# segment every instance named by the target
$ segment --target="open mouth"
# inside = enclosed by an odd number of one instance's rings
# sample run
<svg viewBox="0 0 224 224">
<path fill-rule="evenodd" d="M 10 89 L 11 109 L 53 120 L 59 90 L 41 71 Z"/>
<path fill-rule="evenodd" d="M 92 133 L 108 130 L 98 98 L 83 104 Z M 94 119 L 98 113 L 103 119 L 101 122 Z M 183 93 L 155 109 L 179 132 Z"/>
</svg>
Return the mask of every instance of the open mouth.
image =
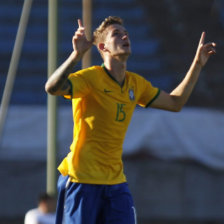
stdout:
<svg viewBox="0 0 224 224">
<path fill-rule="evenodd" d="M 123 43 L 123 47 L 129 47 L 131 45 L 129 43 L 125 43 L 124 45 Z"/>
</svg>

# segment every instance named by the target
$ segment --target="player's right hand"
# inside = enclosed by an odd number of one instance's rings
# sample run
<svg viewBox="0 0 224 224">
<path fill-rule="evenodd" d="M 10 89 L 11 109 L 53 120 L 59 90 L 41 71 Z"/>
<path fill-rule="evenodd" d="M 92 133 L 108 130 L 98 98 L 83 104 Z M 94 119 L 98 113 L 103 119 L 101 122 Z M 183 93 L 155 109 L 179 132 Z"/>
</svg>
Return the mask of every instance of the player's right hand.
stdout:
<svg viewBox="0 0 224 224">
<path fill-rule="evenodd" d="M 78 19 L 78 28 L 74 35 L 72 39 L 73 50 L 75 51 L 77 55 L 81 56 L 93 45 L 93 41 L 91 41 L 87 40 L 85 33 L 85 28 L 82 24 L 82 23 L 81 19 Z"/>
</svg>

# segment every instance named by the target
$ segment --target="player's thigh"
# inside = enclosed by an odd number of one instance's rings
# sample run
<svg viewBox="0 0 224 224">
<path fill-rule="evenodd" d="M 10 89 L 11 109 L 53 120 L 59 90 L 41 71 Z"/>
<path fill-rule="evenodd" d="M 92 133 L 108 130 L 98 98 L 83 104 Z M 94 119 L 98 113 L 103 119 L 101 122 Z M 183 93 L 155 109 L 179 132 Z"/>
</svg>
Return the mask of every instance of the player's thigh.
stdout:
<svg viewBox="0 0 224 224">
<path fill-rule="evenodd" d="M 102 205 L 101 196 L 102 190 L 101 186 L 92 185 L 86 184 L 74 183 L 70 183 L 66 192 L 65 202 L 64 215 L 64 222 L 67 224 L 97 224 L 98 215 L 99 215 Z"/>
<path fill-rule="evenodd" d="M 105 224 L 136 224 L 136 213 L 131 193 L 130 192 L 127 183 L 122 184 L 116 186 L 119 188 L 114 190 L 116 191 L 111 191 L 112 193 L 111 192 L 112 197 L 110 197 L 109 203 L 107 203 L 105 215 L 105 220 L 106 220 Z"/>
</svg>

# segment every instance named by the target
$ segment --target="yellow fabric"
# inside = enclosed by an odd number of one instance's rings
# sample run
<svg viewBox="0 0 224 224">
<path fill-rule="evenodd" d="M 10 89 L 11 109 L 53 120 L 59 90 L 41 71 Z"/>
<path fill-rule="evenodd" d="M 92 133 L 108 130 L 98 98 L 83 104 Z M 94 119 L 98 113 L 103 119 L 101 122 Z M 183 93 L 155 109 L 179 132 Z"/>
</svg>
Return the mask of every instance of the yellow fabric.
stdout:
<svg viewBox="0 0 224 224">
<path fill-rule="evenodd" d="M 70 74 L 69 79 L 72 85 L 73 95 L 64 97 L 72 100 L 74 127 L 74 135 L 72 144 L 70 148 L 70 152 L 60 165 L 58 169 L 64 175 L 70 175 L 71 181 L 76 182 L 94 184 L 117 184 L 127 181 L 123 172 L 122 153 L 122 146 L 126 131 L 136 105 L 138 104 L 144 107 L 158 95 L 159 89 L 152 86 L 150 82 L 138 75 L 127 71 L 124 84 L 122 87 L 114 80 L 107 73 L 101 66 L 95 66 Z"/>
</svg>

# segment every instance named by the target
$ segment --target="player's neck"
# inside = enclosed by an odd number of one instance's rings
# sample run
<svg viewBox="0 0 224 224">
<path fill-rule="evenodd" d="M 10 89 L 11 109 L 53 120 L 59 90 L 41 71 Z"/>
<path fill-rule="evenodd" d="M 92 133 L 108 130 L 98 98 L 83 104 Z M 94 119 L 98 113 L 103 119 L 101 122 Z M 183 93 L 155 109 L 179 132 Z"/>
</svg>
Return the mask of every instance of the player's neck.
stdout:
<svg viewBox="0 0 224 224">
<path fill-rule="evenodd" d="M 115 60 L 104 60 L 104 64 L 106 68 L 110 73 L 112 75 L 114 79 L 118 81 L 118 83 L 122 84 L 124 82 L 126 69 L 126 62 Z"/>
</svg>

